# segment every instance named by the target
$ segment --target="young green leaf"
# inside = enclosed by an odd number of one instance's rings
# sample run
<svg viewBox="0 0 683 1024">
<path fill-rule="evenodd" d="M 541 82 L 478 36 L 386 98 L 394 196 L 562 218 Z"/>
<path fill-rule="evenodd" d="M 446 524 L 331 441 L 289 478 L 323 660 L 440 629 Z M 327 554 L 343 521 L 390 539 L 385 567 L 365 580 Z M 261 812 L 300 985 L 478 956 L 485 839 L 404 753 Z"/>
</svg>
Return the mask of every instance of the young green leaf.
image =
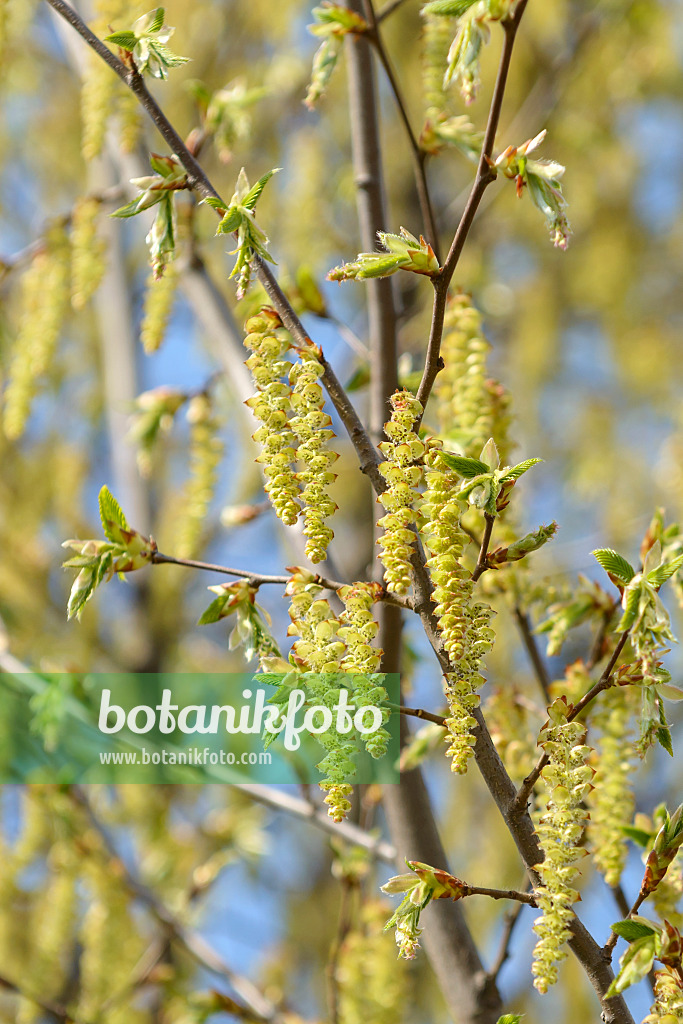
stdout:
<svg viewBox="0 0 683 1024">
<path fill-rule="evenodd" d="M 511 480 L 517 480 L 530 469 L 537 464 L 541 463 L 544 460 L 537 458 L 531 458 L 520 463 L 504 472 L 501 476 L 501 482 L 505 482 Z"/>
<path fill-rule="evenodd" d="M 647 573 L 646 579 L 649 584 L 658 589 L 680 569 L 683 564 L 683 554 L 669 562 L 664 563 Z"/>
<path fill-rule="evenodd" d="M 197 625 L 211 624 L 217 622 L 224 617 L 224 609 L 228 598 L 216 597 L 202 614 L 198 621 Z"/>
<path fill-rule="evenodd" d="M 432 0 L 422 6 L 421 13 L 440 16 L 459 17 L 477 2 L 477 0 Z"/>
<path fill-rule="evenodd" d="M 489 467 L 480 460 L 457 455 L 449 452 L 439 451 L 439 458 L 450 468 L 466 479 L 472 479 L 478 476 L 489 472 Z"/>
<path fill-rule="evenodd" d="M 280 171 L 282 168 L 274 168 L 265 174 L 255 183 L 241 201 L 241 205 L 247 209 L 253 210 L 265 186 L 272 176 Z"/>
<path fill-rule="evenodd" d="M 649 936 L 655 933 L 655 929 L 644 923 L 627 919 L 616 922 L 611 926 L 612 931 L 629 942 L 633 942 L 644 937 Z"/>
<path fill-rule="evenodd" d="M 119 542 L 119 536 L 112 531 L 112 524 L 116 524 L 125 530 L 130 530 L 127 520 L 118 503 L 107 487 L 103 486 L 99 493 L 98 501 L 100 516 L 104 533 L 109 540 L 115 543 Z"/>
<path fill-rule="evenodd" d="M 134 32 L 130 31 L 119 31 L 104 37 L 104 41 L 118 46 L 128 51 L 132 51 L 137 43 L 137 38 Z"/>
<path fill-rule="evenodd" d="M 610 575 L 615 577 L 625 584 L 629 583 L 635 574 L 635 570 L 625 558 L 612 549 L 608 548 L 594 549 L 592 553 L 603 569 Z"/>
</svg>

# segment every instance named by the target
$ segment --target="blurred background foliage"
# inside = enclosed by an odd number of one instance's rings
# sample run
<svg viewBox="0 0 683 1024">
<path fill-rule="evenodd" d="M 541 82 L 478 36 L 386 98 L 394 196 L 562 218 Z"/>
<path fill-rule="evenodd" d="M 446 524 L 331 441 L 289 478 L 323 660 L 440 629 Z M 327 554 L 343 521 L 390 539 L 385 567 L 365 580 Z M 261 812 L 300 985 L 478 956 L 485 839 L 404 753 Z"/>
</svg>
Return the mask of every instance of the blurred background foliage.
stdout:
<svg viewBox="0 0 683 1024">
<path fill-rule="evenodd" d="M 22 437 L 0 436 L 0 613 L 3 649 L 33 668 L 55 672 L 111 669 L 215 671 L 241 667 L 222 624 L 196 628 L 210 579 L 168 565 L 106 588 L 77 625 L 64 620 L 68 581 L 59 568 L 63 537 L 97 535 L 96 493 L 106 481 L 136 527 L 155 536 L 163 552 L 185 552 L 224 564 L 277 573 L 303 557 L 269 511 L 264 512 L 239 359 L 212 322 L 204 271 L 238 323 L 262 298 L 257 288 L 236 308 L 224 239 L 215 238 L 212 213 L 181 196 L 182 246 L 178 291 L 163 345 L 147 356 L 138 341 L 149 284 L 143 225 L 106 219 L 160 140 L 114 77 L 38 3 L 2 0 L 1 250 L 0 377 L 7 398 L 15 341 L 25 309 L 21 286 L 51 233 L 72 229 L 73 206 L 86 194 L 103 197 L 97 230 L 105 249 L 104 280 L 87 302 L 71 284 L 39 273 L 38 311 L 60 287 L 69 307 L 54 340 Z M 634 560 L 654 508 L 664 506 L 673 521 L 683 514 L 682 326 L 683 190 L 683 33 L 677 0 L 530 0 L 515 54 L 496 148 L 520 143 L 547 127 L 546 151 L 568 168 L 564 181 L 574 235 L 567 253 L 552 249 L 538 212 L 503 179 L 489 189 L 457 273 L 457 284 L 475 297 L 491 344 L 490 372 L 513 393 L 515 455 L 543 457 L 546 464 L 526 481 L 521 527 L 557 518 L 562 531 L 532 564 L 531 584 L 547 596 L 593 570 L 589 551 L 598 544 L 617 547 Z M 440 1019 L 444 1012 L 424 961 L 398 965 L 373 894 L 385 876 L 368 863 L 352 870 L 321 836 L 265 813 L 235 790 L 123 787 L 90 795 L 122 858 L 174 913 L 196 924 L 237 970 L 251 976 L 287 1018 L 326 1019 L 325 964 L 337 956 L 339 1022 Z M 316 42 L 306 33 L 311 8 L 297 0 L 198 0 L 167 8 L 177 50 L 193 58 L 155 92 L 183 136 L 198 125 L 197 80 L 211 93 L 237 81 L 262 91 L 226 153 L 206 144 L 201 162 L 226 200 L 243 164 L 252 182 L 271 167 L 282 167 L 260 200 L 259 216 L 290 294 L 312 277 L 322 292 L 325 318 L 304 310 L 304 321 L 344 379 L 358 382 L 352 398 L 363 413 L 363 286 L 322 284 L 327 269 L 359 251 L 343 60 L 315 113 L 302 104 Z M 197 1022 L 225 1009 L 207 994 L 216 981 L 173 944 L 135 892 L 78 799 L 52 788 L 6 789 L 0 899 L 0 975 L 51 1001 L 74 1001 L 83 1022 Z M 428 776 L 456 874 L 481 884 L 520 886 L 518 858 L 475 772 L 454 782 L 435 753 Z M 342 579 L 363 578 L 373 555 L 370 526 L 375 507 L 347 441 L 340 436 L 333 564 Z M 141 475 L 127 424 L 137 394 L 162 386 L 211 397 L 211 428 L 201 439 L 181 408 Z M 561 1024 L 595 1012 L 584 980 L 572 960 L 541 1010 L 528 991 L 529 929 L 520 926 L 513 956 L 500 978 L 509 1008 Z M 421 228 L 407 148 L 386 83 L 380 79 L 390 230 Z M 406 0 L 382 24 L 416 130 L 423 119 L 420 4 Z M 496 625 L 500 640 L 487 663 L 488 692 L 514 685 L 528 710 L 530 743 L 543 716 L 509 610 L 501 603 Z M 457 225 L 474 167 L 451 150 L 427 163 L 444 246 Z M 396 276 L 402 314 L 400 342 L 403 373 L 421 367 L 429 321 L 429 284 L 410 275 Z M 678 804 L 680 778 L 659 748 L 642 778 L 637 807 L 648 814 L 661 798 Z M 407 637 L 416 704 L 439 705 L 440 679 L 415 629 Z M 98 33 L 125 27 L 148 6 L 129 0 L 98 0 L 80 8 Z M 488 957 L 494 957 L 501 919 L 493 905 L 477 905 L 467 916 Z M 599 898 L 585 922 L 603 934 L 616 912 L 602 883 L 586 871 L 582 888 Z M 2 1020 L 49 1020 L 49 1012 L 6 988 L 0 999 Z M 500 40 L 485 50 L 481 95 L 466 113 L 483 129 Z M 589 636 L 579 633 L 550 667 L 553 674 L 586 652 Z M 260 594 L 282 637 L 286 611 L 278 592 Z M 382 821 L 372 791 L 358 810 L 365 826 Z M 623 884 L 635 892 L 641 866 L 633 852 Z M 649 993 L 636 989 L 631 1003 L 645 1013 Z M 349 931 L 337 950 L 340 913 Z M 452 113 L 466 112 L 453 92 Z"/>
</svg>

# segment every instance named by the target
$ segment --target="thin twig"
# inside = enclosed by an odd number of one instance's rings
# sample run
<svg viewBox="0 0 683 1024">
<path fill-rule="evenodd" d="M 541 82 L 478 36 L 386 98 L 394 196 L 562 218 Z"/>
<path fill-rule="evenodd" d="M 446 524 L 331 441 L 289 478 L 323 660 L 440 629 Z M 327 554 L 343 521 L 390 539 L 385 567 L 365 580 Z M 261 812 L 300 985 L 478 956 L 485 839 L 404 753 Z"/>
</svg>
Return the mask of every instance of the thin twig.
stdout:
<svg viewBox="0 0 683 1024">
<path fill-rule="evenodd" d="M 420 146 L 411 125 L 405 101 L 390 59 L 380 33 L 378 20 L 371 0 L 364 0 L 364 6 L 370 29 L 366 34 L 373 44 L 379 60 L 385 72 L 410 148 L 415 181 L 423 224 L 423 230 L 435 253 L 437 260 L 439 259 L 439 238 L 425 170 L 425 159 L 426 155 Z"/>
<path fill-rule="evenodd" d="M 495 982 L 504 964 L 507 960 L 510 954 L 510 945 L 514 929 L 521 915 L 524 905 L 521 901 L 510 911 L 505 915 L 500 943 L 499 950 L 487 974 L 491 981 Z"/>
<path fill-rule="evenodd" d="M 409 707 L 401 705 L 397 707 L 398 713 L 411 717 L 415 717 L 421 720 L 428 721 L 443 727 L 447 729 L 447 718 L 434 713 L 429 712 L 423 709 Z"/>
<path fill-rule="evenodd" d="M 344 942 L 351 928 L 351 898 L 356 887 L 350 878 L 342 878 L 339 914 L 337 930 L 325 971 L 327 984 L 327 1001 L 330 1024 L 339 1024 L 340 1020 L 339 1005 L 339 980 L 338 975 L 340 958 Z"/>
<path fill-rule="evenodd" d="M 417 398 L 425 409 L 437 374 L 442 367 L 440 353 L 448 289 L 483 195 L 496 176 L 490 165 L 496 133 L 498 127 L 516 34 L 528 0 L 520 0 L 511 16 L 501 22 L 504 32 L 504 41 L 486 127 L 477 173 L 467 202 L 442 269 L 433 279 L 435 293 L 431 327 L 424 370 L 417 394 Z"/>
<path fill-rule="evenodd" d="M 172 564 L 247 579 L 252 586 L 258 587 L 264 585 L 286 585 L 291 579 L 291 575 L 276 575 L 264 574 L 242 569 L 233 568 L 201 561 L 165 555 L 155 550 L 150 559 L 151 564 Z M 412 602 L 410 598 L 383 591 L 380 597 L 381 601 L 412 611 Z M 336 592 L 348 585 L 341 582 L 332 580 L 316 575 L 314 581 L 324 589 Z"/>
<path fill-rule="evenodd" d="M 472 574 L 472 582 L 476 583 L 481 576 L 489 567 L 487 561 L 488 550 L 495 521 L 495 516 L 490 513 L 485 513 L 485 528 L 476 565 Z"/>
<path fill-rule="evenodd" d="M 546 704 L 550 703 L 550 678 L 547 667 L 540 653 L 532 628 L 528 613 L 517 603 L 514 608 L 513 612 L 518 626 L 519 632 L 533 667 L 536 679 L 542 692 Z"/>
<path fill-rule="evenodd" d="M 572 721 L 579 715 L 598 694 L 612 685 L 612 677 L 617 661 L 628 638 L 628 630 L 622 634 L 610 660 L 599 680 L 588 690 L 567 715 L 567 720 Z M 541 773 L 548 763 L 548 755 L 544 753 L 528 776 L 524 779 L 516 798 L 515 803 L 517 812 L 527 805 L 526 804 Z"/>
<path fill-rule="evenodd" d="M 28 992 L 24 989 L 4 976 L 0 975 L 0 988 L 10 991 L 23 998 L 32 1002 L 42 1010 L 49 1016 L 57 1019 L 65 1024 L 84 1024 L 82 1019 L 68 1011 L 66 1007 L 57 1002 L 39 997 Z"/>
<path fill-rule="evenodd" d="M 406 0 L 390 0 L 376 13 L 377 22 L 380 23 L 383 21 L 398 9 Z"/>
<path fill-rule="evenodd" d="M 496 900 L 501 899 L 506 899 L 515 901 L 523 905 L 537 906 L 537 902 L 535 898 L 531 893 L 527 893 L 517 890 L 509 890 L 465 885 L 463 895 L 465 897 L 476 895 L 482 895 Z"/>
<path fill-rule="evenodd" d="M 626 918 L 630 918 L 637 913 L 640 907 L 645 900 L 650 895 L 650 891 L 645 891 L 641 888 L 634 902 L 626 914 Z M 616 932 L 612 931 L 604 947 L 604 953 L 610 956 L 617 942 L 618 936 Z"/>
</svg>

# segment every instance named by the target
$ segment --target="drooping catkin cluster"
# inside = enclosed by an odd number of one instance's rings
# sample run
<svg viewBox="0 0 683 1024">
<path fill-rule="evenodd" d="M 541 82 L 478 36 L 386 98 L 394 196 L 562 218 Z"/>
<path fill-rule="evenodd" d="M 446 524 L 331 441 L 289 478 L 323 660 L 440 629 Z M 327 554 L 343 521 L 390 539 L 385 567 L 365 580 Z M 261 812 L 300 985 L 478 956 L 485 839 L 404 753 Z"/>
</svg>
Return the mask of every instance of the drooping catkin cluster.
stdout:
<svg viewBox="0 0 683 1024">
<path fill-rule="evenodd" d="M 683 1024 L 683 986 L 674 969 L 665 968 L 657 970 L 654 975 L 654 989 L 655 1001 L 648 1016 L 643 1020 L 643 1024 Z"/>
<path fill-rule="evenodd" d="M 299 483 L 303 485 L 300 497 L 303 504 L 304 527 L 303 532 L 308 538 L 305 550 L 306 555 L 314 564 L 324 560 L 329 543 L 334 535 L 332 529 L 325 522 L 338 507 L 328 494 L 327 489 L 337 477 L 330 469 L 339 456 L 329 448 L 328 441 L 335 435 L 330 427 L 331 419 L 324 409 L 323 391 L 318 379 L 324 374 L 324 368 L 317 357 L 315 349 L 300 351 L 301 361 L 292 365 L 288 376 L 291 384 L 291 406 L 294 414 L 290 420 L 290 426 L 298 442 L 296 458 L 303 462 L 305 468 L 296 474 Z"/>
<path fill-rule="evenodd" d="M 323 588 L 308 579 L 308 574 L 298 574 L 291 578 L 285 590 L 291 599 L 289 614 L 292 620 L 287 634 L 299 637 L 292 645 L 293 658 L 305 672 L 309 671 L 316 674 L 306 677 L 306 688 L 313 698 L 313 703 L 332 709 L 339 699 L 339 688 L 330 683 L 329 676 L 342 671 L 341 664 L 346 649 L 343 640 L 337 635 L 342 624 L 332 610 L 328 600 L 320 597 Z M 328 813 L 336 821 L 342 821 L 351 806 L 348 796 L 353 787 L 344 781 L 355 769 L 352 757 L 355 747 L 348 733 L 342 737 L 333 724 L 316 738 L 327 751 L 325 758 L 317 766 L 326 775 L 319 786 L 328 792 L 325 801 L 329 808 Z"/>
<path fill-rule="evenodd" d="M 350 673 L 371 673 L 379 671 L 382 651 L 372 645 L 379 631 L 379 627 L 373 616 L 372 607 L 381 589 L 380 585 L 375 583 L 358 582 L 340 589 L 338 595 L 345 605 L 341 617 L 342 627 L 339 632 L 347 647 L 342 663 L 343 671 Z"/>
<path fill-rule="evenodd" d="M 481 316 L 468 295 L 461 293 L 449 297 L 444 320 L 444 330 L 441 352 L 445 367 L 438 376 L 435 390 L 439 428 L 441 435 L 455 441 L 463 453 L 470 457 L 478 457 L 487 440 L 493 436 L 504 464 L 507 450 L 507 427 L 509 419 L 509 399 L 504 389 L 487 378 L 487 355 L 491 347 L 483 334 Z"/>
<path fill-rule="evenodd" d="M 324 373 L 319 349 L 312 345 L 305 349 L 295 349 L 301 358 L 294 364 L 284 357 L 292 344 L 277 314 L 266 307 L 246 321 L 245 345 L 252 353 L 245 363 L 252 372 L 258 391 L 247 403 L 262 424 L 252 437 L 263 446 L 257 461 L 264 466 L 265 489 L 278 516 L 287 525 L 294 525 L 303 509 L 304 525 L 303 532 L 307 536 L 306 555 L 314 563 L 324 560 L 333 532 L 326 521 L 338 508 L 327 492 L 337 476 L 330 470 L 339 455 L 330 448 L 329 441 L 334 436 L 329 415 L 325 412 L 323 391 L 319 382 Z M 304 465 L 297 473 L 293 465 L 297 460 Z"/>
<path fill-rule="evenodd" d="M 491 648 L 494 636 L 489 624 L 493 613 L 489 606 L 474 599 L 474 588 L 469 571 L 463 566 L 461 560 L 467 537 L 461 529 L 460 519 L 465 507 L 454 497 L 458 487 L 456 478 L 438 458 L 442 442 L 431 437 L 425 445 L 426 485 L 420 512 L 423 523 L 422 530 L 429 557 L 427 562 L 434 588 L 435 613 L 444 644 L 454 670 L 447 675 L 445 682 L 450 714 L 447 721 L 449 746 L 448 753 L 452 760 L 452 770 L 459 773 L 466 772 L 474 741 L 471 731 L 476 724 L 471 712 L 479 706 L 480 699 L 478 691 L 484 681 L 480 671 L 482 658 Z"/>
<path fill-rule="evenodd" d="M 447 57 L 452 38 L 451 23 L 449 18 L 423 11 L 422 18 L 423 25 L 422 34 L 422 77 L 425 108 L 425 118 L 430 119 L 437 118 L 447 110 L 448 106 L 447 94 L 444 85 L 444 73 L 447 63 Z"/>
<path fill-rule="evenodd" d="M 13 347 L 9 371 L 9 379 L 4 398 L 3 425 L 6 436 L 13 441 L 23 434 L 40 377 L 49 369 L 70 298 L 70 255 L 67 235 L 62 227 L 53 227 L 46 236 L 44 247 L 36 254 L 22 279 L 22 311 L 18 332 Z"/>
<path fill-rule="evenodd" d="M 243 344 L 253 352 L 246 361 L 257 386 L 257 393 L 246 402 L 263 425 L 252 436 L 263 448 L 257 460 L 263 465 L 266 479 L 265 489 L 278 516 L 287 526 L 295 524 L 299 515 L 299 484 L 292 465 L 295 458 L 294 437 L 288 417 L 291 407 L 291 387 L 281 379 L 288 376 L 291 364 L 284 357 L 290 346 L 290 339 L 281 329 L 281 321 L 275 312 L 264 310 L 248 319 L 245 325 L 247 333 Z"/>
<path fill-rule="evenodd" d="M 584 743 L 585 725 L 567 719 L 569 707 L 564 698 L 557 698 L 549 708 L 549 720 L 541 731 L 539 742 L 549 756 L 549 762 L 541 773 L 549 792 L 546 808 L 539 820 L 537 832 L 545 856 L 543 862 L 535 866 L 542 883 L 535 892 L 538 907 L 543 911 L 532 926 L 539 938 L 534 951 L 533 973 L 535 988 L 543 994 L 557 979 L 557 964 L 568 955 L 563 947 L 570 933 L 570 925 L 574 915 L 572 906 L 580 896 L 572 884 L 578 872 L 576 861 L 587 853 L 579 846 L 587 818 L 584 802 L 591 788 L 593 769 L 585 762 L 591 751 Z"/>
<path fill-rule="evenodd" d="M 218 435 L 219 423 L 209 396 L 204 393 L 192 397 L 188 407 L 187 416 L 190 425 L 190 475 L 185 487 L 183 515 L 179 524 L 176 545 L 179 557 L 190 558 L 196 554 L 202 535 L 202 529 L 215 489 L 218 477 L 218 470 L 223 452 L 223 443 Z"/>
<path fill-rule="evenodd" d="M 590 818 L 588 832 L 595 864 L 609 886 L 618 886 L 627 858 L 628 846 L 622 828 L 631 822 L 635 802 L 630 780 L 634 765 L 635 753 L 631 731 L 632 710 L 629 706 L 627 689 L 615 688 L 606 693 L 605 704 L 593 718 L 593 725 L 597 725 L 602 733 L 597 746 L 595 787 L 589 795 Z"/>
<path fill-rule="evenodd" d="M 417 521 L 415 505 L 419 495 L 417 489 L 422 479 L 422 466 L 416 462 L 424 456 L 425 446 L 413 429 L 413 425 L 423 411 L 420 402 L 407 390 L 397 391 L 391 398 L 392 414 L 384 429 L 388 440 L 381 442 L 379 447 L 386 461 L 380 464 L 379 469 L 388 486 L 386 491 L 377 499 L 384 507 L 387 513 L 377 522 L 384 532 L 377 543 L 381 546 L 380 559 L 384 567 L 384 577 L 388 591 L 404 595 L 409 589 L 411 577 L 411 557 L 416 535 L 412 528 Z"/>
<path fill-rule="evenodd" d="M 388 908 L 381 902 L 364 903 L 360 913 L 360 923 L 347 934 L 340 949 L 337 964 L 336 977 L 339 993 L 339 1024 L 396 1024 L 404 1019 L 408 995 L 408 974 L 404 971 L 396 971 L 395 943 L 384 929 Z"/>
<path fill-rule="evenodd" d="M 379 669 L 381 651 L 371 645 L 379 630 L 370 609 L 381 591 L 378 584 L 360 582 L 341 588 L 340 595 L 345 607 L 340 618 L 333 612 L 328 600 L 321 597 L 323 589 L 311 571 L 300 569 L 289 579 L 285 592 L 291 599 L 289 614 L 292 621 L 287 634 L 298 638 L 293 641 L 291 659 L 303 675 L 299 677 L 312 703 L 333 709 L 340 699 L 340 674 L 345 674 L 344 684 L 349 688 L 349 675 L 354 676 L 350 702 L 356 710 L 381 704 L 387 697 L 386 691 L 373 674 Z M 326 776 L 319 785 L 326 791 L 330 817 L 341 821 L 350 808 L 349 795 L 353 787 L 346 780 L 356 772 L 353 757 L 361 742 L 373 758 L 380 758 L 386 751 L 389 735 L 383 727 L 360 736 L 355 727 L 344 733 L 338 731 L 334 715 L 332 724 L 316 738 L 326 750 L 326 756 L 317 766 Z M 390 715 L 385 711 L 385 723 Z"/>
<path fill-rule="evenodd" d="M 146 355 L 156 352 L 164 341 L 171 315 L 179 281 L 179 275 L 176 263 L 169 263 L 161 277 L 157 279 L 152 273 L 146 280 L 142 320 L 140 327 L 140 338 Z"/>
<path fill-rule="evenodd" d="M 70 240 L 71 244 L 71 305 L 76 310 L 82 310 L 99 286 L 106 268 L 105 256 L 106 248 L 104 241 L 98 237 L 98 222 L 101 205 L 97 199 L 90 197 L 84 197 L 75 204 L 72 215 Z"/>
<path fill-rule="evenodd" d="M 358 582 L 340 589 L 338 595 L 344 603 L 344 610 L 339 618 L 342 624 L 338 634 L 345 642 L 347 649 L 341 663 L 342 671 L 354 675 L 353 702 L 356 708 L 377 705 L 386 698 L 386 691 L 369 677 L 380 670 L 382 650 L 372 645 L 379 631 L 379 626 L 372 615 L 372 606 L 381 593 L 381 586 L 377 583 Z M 363 737 L 364 745 L 371 756 L 379 759 L 386 751 L 389 734 L 382 728 Z M 386 711 L 385 721 L 389 718 Z"/>
</svg>

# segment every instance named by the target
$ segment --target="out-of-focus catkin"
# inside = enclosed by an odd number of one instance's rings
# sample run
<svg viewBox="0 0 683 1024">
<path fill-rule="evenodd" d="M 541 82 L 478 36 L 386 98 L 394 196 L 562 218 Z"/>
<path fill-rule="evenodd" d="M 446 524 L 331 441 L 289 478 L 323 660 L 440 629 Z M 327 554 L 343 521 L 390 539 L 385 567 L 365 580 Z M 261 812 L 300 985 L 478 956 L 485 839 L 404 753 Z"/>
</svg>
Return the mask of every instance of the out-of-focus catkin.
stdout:
<svg viewBox="0 0 683 1024">
<path fill-rule="evenodd" d="M 150 354 L 156 352 L 164 341 L 170 320 L 176 295 L 179 277 L 176 263 L 170 263 L 166 268 L 164 274 L 158 279 L 151 275 L 147 278 L 145 289 L 143 313 L 140 329 L 140 337 L 145 353 Z"/>
<path fill-rule="evenodd" d="M 592 725 L 601 729 L 601 735 L 596 745 L 596 769 L 595 786 L 589 796 L 590 819 L 588 825 L 588 834 L 595 864 L 609 886 L 618 886 L 627 858 L 628 846 L 622 827 L 631 824 L 635 803 L 630 778 L 634 767 L 635 755 L 631 725 L 633 708 L 628 699 L 629 695 L 626 688 L 614 688 L 605 694 L 605 703 L 592 718 Z"/>
<path fill-rule="evenodd" d="M 422 51 L 421 58 L 423 90 L 426 119 L 434 119 L 445 113 L 448 107 L 448 99 L 444 84 L 444 73 L 447 62 L 447 57 L 452 37 L 451 20 L 447 17 L 424 12 L 422 16 Z"/>
<path fill-rule="evenodd" d="M 75 204 L 72 215 L 70 240 L 71 244 L 71 305 L 76 310 L 83 309 L 100 284 L 106 268 L 105 252 L 106 248 L 104 241 L 98 235 L 98 221 L 100 214 L 101 204 L 96 198 L 84 197 Z"/>
<path fill-rule="evenodd" d="M 483 335 L 481 315 L 473 304 L 470 295 L 460 293 L 449 297 L 445 315 L 441 353 L 445 367 L 438 376 L 435 389 L 438 423 L 440 435 L 456 443 L 464 455 L 477 458 L 489 438 L 494 437 L 503 465 L 506 461 L 509 448 L 508 431 L 510 416 L 508 394 L 502 386 L 487 378 L 487 356 L 491 346 Z"/>
<path fill-rule="evenodd" d="M 9 379 L 4 398 L 3 421 L 4 432 L 9 439 L 16 440 L 23 434 L 40 378 L 49 369 L 70 299 L 70 250 L 64 227 L 51 228 L 46 236 L 44 245 L 34 257 L 28 269 L 23 275 L 21 289 L 22 310 L 19 328 L 13 347 L 9 370 Z"/>
<path fill-rule="evenodd" d="M 200 547 L 204 525 L 214 493 L 218 477 L 218 470 L 223 453 L 223 443 L 218 435 L 219 423 L 209 396 L 204 393 L 193 397 L 189 403 L 187 417 L 190 424 L 190 476 L 185 488 L 184 499 L 184 511 L 179 524 L 176 546 L 179 557 L 188 558 L 193 557 Z"/>
</svg>

